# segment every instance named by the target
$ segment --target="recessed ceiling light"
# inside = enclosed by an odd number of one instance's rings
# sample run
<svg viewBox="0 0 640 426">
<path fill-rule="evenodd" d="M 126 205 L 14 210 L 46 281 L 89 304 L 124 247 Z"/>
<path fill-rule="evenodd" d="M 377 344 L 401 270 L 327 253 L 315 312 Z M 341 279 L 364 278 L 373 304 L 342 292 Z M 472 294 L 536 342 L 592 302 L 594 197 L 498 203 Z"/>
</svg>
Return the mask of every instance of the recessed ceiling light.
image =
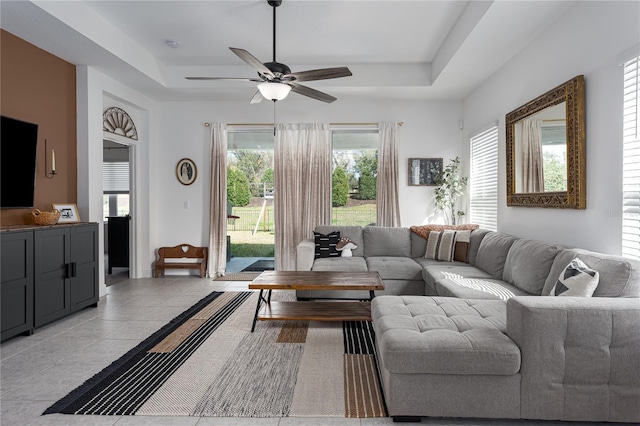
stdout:
<svg viewBox="0 0 640 426">
<path fill-rule="evenodd" d="M 177 41 L 173 40 L 167 40 L 166 43 L 167 46 L 175 49 L 180 47 L 181 45 L 181 43 Z"/>
</svg>

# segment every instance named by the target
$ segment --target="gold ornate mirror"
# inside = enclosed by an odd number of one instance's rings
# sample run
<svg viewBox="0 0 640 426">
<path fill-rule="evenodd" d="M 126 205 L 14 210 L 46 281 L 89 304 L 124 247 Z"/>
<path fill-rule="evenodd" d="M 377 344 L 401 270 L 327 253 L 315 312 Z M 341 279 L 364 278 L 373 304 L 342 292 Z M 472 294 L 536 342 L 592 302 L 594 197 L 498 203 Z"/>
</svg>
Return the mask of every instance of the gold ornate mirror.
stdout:
<svg viewBox="0 0 640 426">
<path fill-rule="evenodd" d="M 585 119 L 584 76 L 580 75 L 555 88 L 506 115 L 507 195 L 507 206 L 586 209 Z"/>
</svg>

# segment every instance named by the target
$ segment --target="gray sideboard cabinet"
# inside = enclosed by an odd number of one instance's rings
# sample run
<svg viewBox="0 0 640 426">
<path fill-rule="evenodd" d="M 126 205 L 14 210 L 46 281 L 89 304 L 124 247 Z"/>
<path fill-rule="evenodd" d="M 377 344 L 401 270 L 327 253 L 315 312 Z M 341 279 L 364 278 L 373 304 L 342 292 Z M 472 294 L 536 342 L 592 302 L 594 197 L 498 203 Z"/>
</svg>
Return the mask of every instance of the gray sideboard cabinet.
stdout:
<svg viewBox="0 0 640 426">
<path fill-rule="evenodd" d="M 43 229 L 34 229 L 34 326 L 38 327 L 64 317 L 79 310 L 92 305 L 96 306 L 99 297 L 98 286 L 98 231 L 97 224 L 83 224 L 79 225 L 59 226 Z"/>
<path fill-rule="evenodd" d="M 34 283 L 33 254 L 33 232 L 21 230 L 0 233 L 0 292 L 1 310 L 0 317 L 1 335 L 0 340 L 4 341 L 19 334 L 25 334 L 29 335 L 33 333 L 33 305 Z"/>
<path fill-rule="evenodd" d="M 0 276 L 1 302 L 1 340 L 4 341 L 19 334 L 32 334 L 34 329 L 90 306 L 96 306 L 99 298 L 98 241 L 98 223 L 79 223 L 66 225 L 14 227 L 3 228 L 0 233 L 1 253 Z"/>
</svg>

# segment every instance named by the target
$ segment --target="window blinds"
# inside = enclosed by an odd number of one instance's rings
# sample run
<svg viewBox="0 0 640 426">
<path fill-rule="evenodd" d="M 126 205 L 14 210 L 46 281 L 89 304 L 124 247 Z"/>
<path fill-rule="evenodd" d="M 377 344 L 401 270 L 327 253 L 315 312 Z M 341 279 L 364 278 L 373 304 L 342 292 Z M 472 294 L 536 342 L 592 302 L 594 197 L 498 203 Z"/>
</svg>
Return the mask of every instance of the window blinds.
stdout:
<svg viewBox="0 0 640 426">
<path fill-rule="evenodd" d="M 626 257 L 640 259 L 640 107 L 639 103 L 640 97 L 640 57 L 636 57 L 624 63 L 623 136 L 623 195 L 622 218 L 622 255 Z"/>
<path fill-rule="evenodd" d="M 497 230 L 498 181 L 498 127 L 494 126 L 470 139 L 470 156 L 471 160 L 470 175 L 470 223 L 479 224 L 482 229 Z"/>
<path fill-rule="evenodd" d="M 105 162 L 103 165 L 103 193 L 110 194 L 129 193 L 129 162 Z"/>
</svg>

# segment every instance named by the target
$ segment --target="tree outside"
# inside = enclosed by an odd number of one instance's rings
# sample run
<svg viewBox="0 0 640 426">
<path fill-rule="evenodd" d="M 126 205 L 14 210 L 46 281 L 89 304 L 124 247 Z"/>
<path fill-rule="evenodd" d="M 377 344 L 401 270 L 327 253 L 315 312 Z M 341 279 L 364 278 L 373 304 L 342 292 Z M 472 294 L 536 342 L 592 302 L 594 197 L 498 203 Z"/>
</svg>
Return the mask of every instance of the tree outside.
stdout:
<svg viewBox="0 0 640 426">
<path fill-rule="evenodd" d="M 358 188 L 358 198 L 361 200 L 376 200 L 377 192 L 377 180 L 369 171 L 363 172 L 360 176 Z"/>
<path fill-rule="evenodd" d="M 558 192 L 567 190 L 567 181 L 566 162 L 555 153 L 545 150 L 543 153 L 543 166 L 544 192 Z"/>
<path fill-rule="evenodd" d="M 274 172 L 273 168 L 267 168 L 269 169 L 265 170 L 262 180 L 262 182 L 271 183 L 275 182 L 274 181 Z"/>
<path fill-rule="evenodd" d="M 273 154 L 271 151 L 253 150 L 237 150 L 228 152 L 228 168 L 242 171 L 251 184 L 256 184 L 266 182 L 264 179 L 265 173 L 270 169 L 273 175 Z M 263 195 L 260 190 L 261 185 L 250 185 L 252 197 L 258 197 Z"/>
<path fill-rule="evenodd" d="M 249 180 L 241 170 L 229 169 L 227 171 L 227 200 L 234 206 L 247 206 L 251 199 L 250 187 Z"/>
<path fill-rule="evenodd" d="M 332 203 L 333 207 L 341 207 L 346 205 L 349 197 L 349 184 L 347 175 L 344 169 L 336 167 L 332 174 Z"/>
</svg>

